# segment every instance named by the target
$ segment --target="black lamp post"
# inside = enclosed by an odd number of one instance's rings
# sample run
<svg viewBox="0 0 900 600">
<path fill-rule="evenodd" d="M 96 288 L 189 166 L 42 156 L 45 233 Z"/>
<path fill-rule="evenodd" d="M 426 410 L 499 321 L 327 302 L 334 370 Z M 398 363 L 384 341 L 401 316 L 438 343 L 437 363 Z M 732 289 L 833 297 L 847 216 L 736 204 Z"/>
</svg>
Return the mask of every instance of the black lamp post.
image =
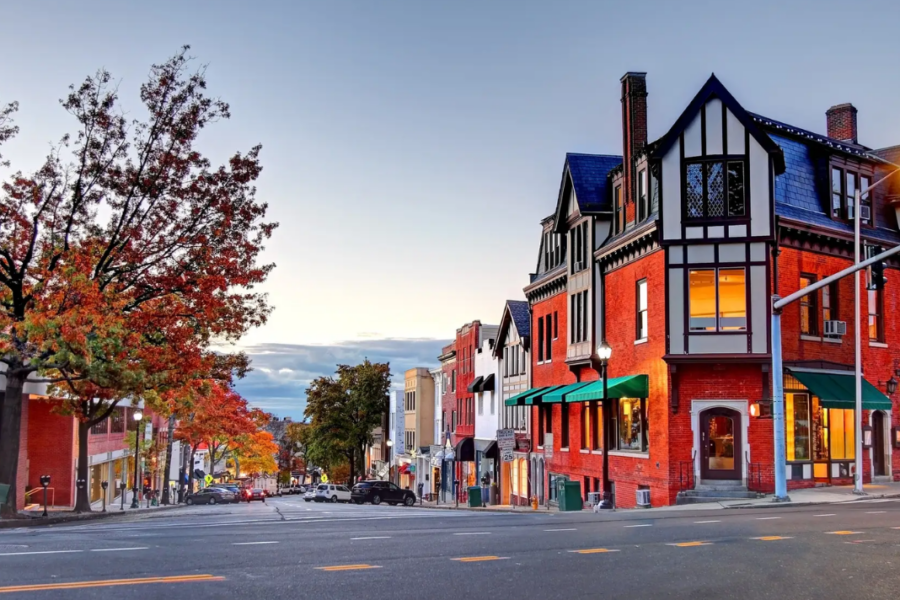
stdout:
<svg viewBox="0 0 900 600">
<path fill-rule="evenodd" d="M 40 478 L 40 482 L 43 489 L 43 502 L 44 506 L 43 510 L 42 517 L 48 517 L 47 504 L 47 492 L 51 479 L 50 475 L 42 475 Z"/>
<path fill-rule="evenodd" d="M 102 512 L 107 512 L 106 506 L 107 498 L 107 490 L 109 485 L 109 481 L 101 481 L 101 487 L 103 491 L 103 497 Z"/>
<path fill-rule="evenodd" d="M 119 483 L 120 496 L 121 504 L 120 510 L 124 512 L 125 493 L 127 488 L 127 484 L 124 480 Z"/>
<path fill-rule="evenodd" d="M 139 509 L 138 497 L 139 483 L 138 477 L 139 469 L 139 459 L 140 423 L 143 418 L 142 412 L 138 409 L 133 414 L 133 419 L 135 422 L 135 448 L 134 465 L 133 496 L 131 505 L 131 509 Z"/>
<path fill-rule="evenodd" d="M 608 362 L 611 356 L 612 350 L 605 340 L 597 347 L 597 354 L 600 360 L 601 374 L 603 384 L 602 413 L 603 422 L 602 427 L 603 439 L 602 443 L 603 451 L 602 469 L 603 473 L 602 480 L 602 499 L 599 505 L 599 509 L 612 509 L 612 497 L 611 486 L 609 478 L 609 443 L 610 433 L 608 429 L 609 415 L 611 404 L 608 397 L 608 377 L 607 370 Z"/>
</svg>

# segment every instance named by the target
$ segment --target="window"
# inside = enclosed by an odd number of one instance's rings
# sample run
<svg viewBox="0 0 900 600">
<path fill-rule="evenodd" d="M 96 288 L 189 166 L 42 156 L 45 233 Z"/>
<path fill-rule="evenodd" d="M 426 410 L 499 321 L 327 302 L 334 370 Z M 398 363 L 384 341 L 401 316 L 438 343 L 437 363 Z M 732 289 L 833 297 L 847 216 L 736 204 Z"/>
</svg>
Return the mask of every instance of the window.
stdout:
<svg viewBox="0 0 900 600">
<path fill-rule="evenodd" d="M 585 291 L 581 293 L 583 297 L 582 303 L 583 309 L 582 330 L 581 341 L 587 341 L 588 337 L 588 314 L 587 310 L 588 302 L 588 293 L 589 292 Z"/>
<path fill-rule="evenodd" d="M 558 339 L 558 313 L 556 310 L 553 314 L 553 340 Z"/>
<path fill-rule="evenodd" d="M 870 341 L 884 342 L 884 322 L 883 299 L 883 290 L 868 290 L 868 321 L 869 337 Z"/>
<path fill-rule="evenodd" d="M 451 391 L 455 392 L 456 390 L 456 377 L 457 373 L 455 369 L 454 369 L 451 374 L 451 381 L 452 389 Z"/>
<path fill-rule="evenodd" d="M 584 291 L 573 295 L 570 300 L 572 317 L 570 321 L 571 325 L 571 343 L 577 343 L 587 341 L 588 323 L 588 292 Z"/>
<path fill-rule="evenodd" d="M 544 321 L 543 317 L 538 317 L 538 343 L 537 345 L 538 355 L 537 359 L 539 364 L 544 361 Z"/>
<path fill-rule="evenodd" d="M 857 187 L 857 175 L 847 170 L 845 177 L 846 181 L 845 192 L 846 197 L 845 201 L 847 209 L 846 214 L 848 219 L 853 219 L 855 214 L 854 210 L 855 198 Z"/>
<path fill-rule="evenodd" d="M 560 448 L 569 448 L 569 404 L 565 402 L 560 403 L 561 409 L 561 417 Z"/>
<path fill-rule="evenodd" d="M 545 350 L 545 358 L 548 363 L 552 360 L 552 341 L 551 334 L 553 330 L 553 315 L 551 314 L 546 315 L 545 340 L 546 349 Z"/>
<path fill-rule="evenodd" d="M 746 289 L 745 272 L 743 268 L 722 268 L 718 269 L 689 270 L 689 296 L 690 316 L 689 329 L 693 332 L 712 332 L 745 331 L 747 326 L 746 311 Z"/>
<path fill-rule="evenodd" d="M 648 338 L 648 313 L 647 280 L 643 279 L 637 282 L 636 289 L 636 340 L 642 340 Z"/>
<path fill-rule="evenodd" d="M 867 207 L 870 215 L 872 214 L 872 210 L 870 194 L 867 190 L 870 185 L 870 178 L 867 176 L 861 176 L 859 182 L 860 191 L 861 195 L 860 202 L 861 207 Z M 872 219 L 863 218 L 862 223 L 869 224 Z"/>
<path fill-rule="evenodd" d="M 842 188 L 842 170 L 837 168 L 832 168 L 831 175 L 831 196 L 832 218 L 840 218 L 841 214 L 843 193 Z"/>
<path fill-rule="evenodd" d="M 582 437 L 581 449 L 591 449 L 593 445 L 592 442 L 593 429 L 591 421 L 592 413 L 593 409 L 592 402 L 584 402 L 582 405 L 582 417 L 581 421 Z"/>
<path fill-rule="evenodd" d="M 816 291 L 801 298 L 800 303 L 800 333 L 804 335 L 809 335 L 814 336 L 818 335 L 818 324 L 817 293 Z M 800 278 L 800 288 L 802 289 L 810 286 L 814 284 L 816 280 L 816 276 L 804 274 Z"/>
<path fill-rule="evenodd" d="M 622 186 L 616 186 L 614 193 L 614 233 L 621 233 L 625 227 L 625 218 L 626 216 L 622 190 Z"/>
<path fill-rule="evenodd" d="M 872 212 L 871 197 L 869 193 L 861 193 L 871 185 L 871 174 L 860 173 L 858 169 L 843 168 L 844 164 L 842 161 L 839 165 L 831 165 L 831 212 L 833 218 L 852 220 L 854 216 L 855 193 L 860 190 L 860 205 L 868 208 L 870 216 Z M 870 226 L 872 221 L 871 217 L 861 222 Z"/>
<path fill-rule="evenodd" d="M 709 161 L 688 163 L 685 169 L 687 217 L 691 219 L 715 219 L 741 217 L 745 216 L 745 165 L 743 161 L 730 161 Z"/>
<path fill-rule="evenodd" d="M 810 435 L 811 427 L 809 394 L 801 394 L 785 393 L 785 425 L 787 433 L 787 461 L 802 461 L 811 459 L 811 439 Z"/>
<path fill-rule="evenodd" d="M 602 450 L 603 430 L 603 408 L 601 402 L 593 402 L 594 408 L 594 415 L 595 417 L 593 421 L 594 428 L 592 449 L 597 451 Z"/>
<path fill-rule="evenodd" d="M 646 412 L 646 399 L 636 399 L 622 398 L 614 401 L 614 410 L 610 417 L 610 447 L 623 451 L 647 452 L 649 448 L 648 441 L 648 426 Z"/>
<path fill-rule="evenodd" d="M 642 169 L 638 174 L 637 183 L 638 187 L 637 194 L 638 199 L 637 206 L 637 218 L 639 222 L 647 218 L 649 214 L 648 192 L 647 181 L 647 169 Z"/>
<path fill-rule="evenodd" d="M 569 234 L 572 242 L 571 273 L 575 273 L 587 269 L 589 265 L 588 244 L 588 222 L 584 221 L 571 229 Z"/>
<path fill-rule="evenodd" d="M 822 312 L 823 322 L 833 320 L 839 320 L 838 303 L 839 294 L 837 282 L 833 282 L 822 289 Z M 840 337 L 838 336 L 828 335 L 827 337 Z"/>
<path fill-rule="evenodd" d="M 484 395 L 483 393 L 478 395 L 478 414 L 483 416 L 484 412 Z"/>
<path fill-rule="evenodd" d="M 828 427 L 830 435 L 830 456 L 831 460 L 851 460 L 855 458 L 854 419 L 854 411 L 849 409 L 828 409 Z"/>
<path fill-rule="evenodd" d="M 509 372 L 509 356 L 508 347 L 504 347 L 503 354 L 503 376 L 508 378 Z"/>
<path fill-rule="evenodd" d="M 90 429 L 90 433 L 93 435 L 105 435 L 107 432 L 109 423 L 107 419 L 104 420 L 94 425 Z"/>
<path fill-rule="evenodd" d="M 125 432 L 125 409 L 121 407 L 117 407 L 112 413 L 110 417 L 110 421 L 111 425 L 110 429 L 110 433 L 116 434 Z"/>
<path fill-rule="evenodd" d="M 454 432 L 456 431 L 458 422 L 458 415 L 456 410 L 455 409 L 452 413 L 451 431 Z"/>
</svg>

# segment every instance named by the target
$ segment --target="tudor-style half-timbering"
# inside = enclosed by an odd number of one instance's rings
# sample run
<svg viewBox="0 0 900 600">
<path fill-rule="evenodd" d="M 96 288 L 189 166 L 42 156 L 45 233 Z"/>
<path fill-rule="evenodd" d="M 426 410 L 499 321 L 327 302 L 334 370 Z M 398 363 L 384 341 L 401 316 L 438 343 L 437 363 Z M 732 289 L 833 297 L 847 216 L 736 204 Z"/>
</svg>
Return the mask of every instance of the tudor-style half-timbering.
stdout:
<svg viewBox="0 0 900 600">
<path fill-rule="evenodd" d="M 653 152 L 661 161 L 662 196 L 661 241 L 667 248 L 667 278 L 669 337 L 669 354 L 715 355 L 764 354 L 768 353 L 769 281 L 769 259 L 766 246 L 774 237 L 774 178 L 785 169 L 781 149 L 756 125 L 748 114 L 713 75 Z"/>
</svg>

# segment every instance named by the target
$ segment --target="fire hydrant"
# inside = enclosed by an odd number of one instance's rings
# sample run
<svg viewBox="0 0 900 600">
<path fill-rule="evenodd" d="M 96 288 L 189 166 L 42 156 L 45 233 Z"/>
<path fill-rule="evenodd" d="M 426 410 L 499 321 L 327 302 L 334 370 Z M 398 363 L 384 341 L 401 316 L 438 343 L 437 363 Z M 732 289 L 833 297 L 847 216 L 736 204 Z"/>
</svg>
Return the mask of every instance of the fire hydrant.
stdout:
<svg viewBox="0 0 900 600">
<path fill-rule="evenodd" d="M 538 501 L 537 496 L 533 496 L 531 502 L 531 506 L 533 510 L 538 510 Z"/>
</svg>

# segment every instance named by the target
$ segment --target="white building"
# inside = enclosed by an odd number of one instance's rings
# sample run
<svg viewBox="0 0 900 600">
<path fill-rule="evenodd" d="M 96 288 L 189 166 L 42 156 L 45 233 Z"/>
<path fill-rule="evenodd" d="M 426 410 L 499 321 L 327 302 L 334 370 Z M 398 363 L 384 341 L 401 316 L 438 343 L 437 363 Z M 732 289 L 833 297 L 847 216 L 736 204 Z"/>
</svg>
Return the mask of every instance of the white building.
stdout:
<svg viewBox="0 0 900 600">
<path fill-rule="evenodd" d="M 476 352 L 474 363 L 474 379 L 468 390 L 475 394 L 475 458 L 478 482 L 486 476 L 490 483 L 496 483 L 499 465 L 499 456 L 496 444 L 496 434 L 499 424 L 500 404 L 498 391 L 499 387 L 498 363 L 493 356 L 499 326 L 486 325 L 481 327 L 480 345 Z"/>
</svg>

